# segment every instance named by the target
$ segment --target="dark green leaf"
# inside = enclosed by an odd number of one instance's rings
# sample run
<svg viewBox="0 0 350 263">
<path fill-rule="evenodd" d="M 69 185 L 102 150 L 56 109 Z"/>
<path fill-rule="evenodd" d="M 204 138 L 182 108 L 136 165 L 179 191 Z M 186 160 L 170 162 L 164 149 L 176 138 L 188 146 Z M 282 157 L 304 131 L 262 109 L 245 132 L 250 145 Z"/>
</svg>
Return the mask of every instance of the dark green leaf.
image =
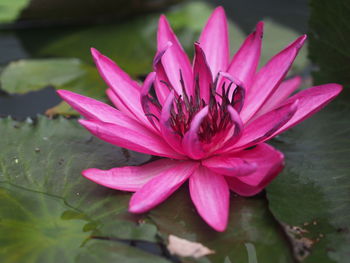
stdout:
<svg viewBox="0 0 350 263">
<path fill-rule="evenodd" d="M 92 235 L 107 238 L 137 239 L 156 242 L 156 230 L 154 226 L 146 223 L 140 217 L 132 216 L 126 211 L 130 194 L 101 187 L 89 181 L 81 176 L 81 171 L 90 167 L 97 167 L 103 169 L 119 166 L 137 164 L 147 161 L 149 157 L 124 150 L 104 143 L 93 138 L 75 122 L 62 119 L 51 120 L 41 117 L 34 123 L 19 123 L 9 119 L 4 119 L 0 121 L 1 136 L 0 141 L 0 181 L 1 185 L 0 196 L 0 229 L 1 237 L 0 262 L 73 262 L 74 257 L 85 247 L 84 241 Z"/>
<path fill-rule="evenodd" d="M 350 165 L 349 161 L 350 147 L 350 127 L 348 119 L 350 109 L 347 103 L 338 98 L 338 103 L 336 102 L 309 120 L 290 131 L 280 137 L 280 142 L 275 145 L 286 155 L 286 166 L 283 173 L 276 178 L 267 189 L 270 208 L 277 219 L 286 224 L 286 228 L 295 243 L 296 255 L 301 259 L 307 256 L 305 262 L 347 262 L 349 257 L 350 237 L 349 233 L 350 225 Z"/>
<path fill-rule="evenodd" d="M 288 244 L 284 238 L 280 233 L 278 226 L 269 212 L 265 200 L 258 198 L 251 198 L 231 197 L 230 223 L 226 231 L 221 234 L 213 230 L 198 216 L 192 203 L 186 186 L 185 186 L 156 209 L 152 210 L 149 214 L 150 219 L 158 226 L 160 232 L 165 239 L 170 234 L 192 241 L 199 242 L 210 249 L 215 251 L 215 254 L 199 259 L 198 262 L 249 262 L 247 258 L 256 258 L 257 262 L 262 263 L 281 262 L 293 262 Z M 194 262 L 194 259 L 186 258 L 183 262 Z"/>
<path fill-rule="evenodd" d="M 332 1 L 322 0 L 313 0 L 309 2 L 311 6 L 310 29 L 310 59 L 318 66 L 318 70 L 314 74 L 315 80 L 317 83 L 334 82 L 349 86 L 350 86 L 350 44 L 350 2 L 346 0 L 336 0 Z"/>
</svg>

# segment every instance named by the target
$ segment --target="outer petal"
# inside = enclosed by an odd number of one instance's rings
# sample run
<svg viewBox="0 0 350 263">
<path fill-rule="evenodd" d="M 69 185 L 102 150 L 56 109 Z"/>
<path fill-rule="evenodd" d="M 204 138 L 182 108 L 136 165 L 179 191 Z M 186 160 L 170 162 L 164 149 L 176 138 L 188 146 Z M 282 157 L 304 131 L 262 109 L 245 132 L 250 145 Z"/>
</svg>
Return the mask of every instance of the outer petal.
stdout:
<svg viewBox="0 0 350 263">
<path fill-rule="evenodd" d="M 181 155 L 176 152 L 161 138 L 140 124 L 133 123 L 133 126 L 128 126 L 123 123 L 114 124 L 92 120 L 79 120 L 80 124 L 82 125 L 94 135 L 99 138 L 105 141 L 115 145 L 139 152 L 154 155 L 162 156 L 177 159 L 185 159 L 185 157 Z"/>
<path fill-rule="evenodd" d="M 203 50 L 205 54 L 213 76 L 216 76 L 219 71 L 225 71 L 227 68 L 230 56 L 229 51 L 229 45 L 228 30 L 227 21 L 224 9 L 221 7 L 217 7 L 214 11 L 209 19 L 200 36 L 199 41 Z"/>
<path fill-rule="evenodd" d="M 194 204 L 198 212 L 203 219 L 212 227 L 217 231 L 221 232 L 225 230 L 227 225 L 228 220 L 229 204 L 229 189 L 227 183 L 222 175 L 217 174 L 206 168 L 201 165 L 193 174 L 190 178 L 189 185 L 191 197 Z"/>
<path fill-rule="evenodd" d="M 130 117 L 131 118 L 135 119 L 135 115 L 129 111 L 129 110 L 122 102 L 117 96 L 114 91 L 110 88 L 109 87 L 106 91 L 106 93 L 108 97 L 115 107 L 126 115 Z"/>
<path fill-rule="evenodd" d="M 225 156 L 220 155 L 218 156 L 214 156 L 210 158 L 206 159 L 202 161 L 202 165 L 206 167 L 212 171 L 216 173 L 231 177 L 232 176 L 234 177 L 245 176 L 252 173 L 256 171 L 257 165 L 256 163 L 249 162 L 243 159 L 238 156 L 237 157 Z"/>
<path fill-rule="evenodd" d="M 281 84 L 276 90 L 273 94 L 266 102 L 258 112 L 254 115 L 254 119 L 272 110 L 280 105 L 297 89 L 298 89 L 302 81 L 301 77 L 297 76 L 297 77 L 292 78 L 281 83 Z"/>
<path fill-rule="evenodd" d="M 207 103 L 209 102 L 209 99 L 213 81 L 212 75 L 209 67 L 206 60 L 206 57 L 200 45 L 201 44 L 195 43 L 195 54 L 193 72 L 194 70 L 194 82 L 193 86 L 196 88 L 197 83 L 199 86 L 200 97 Z"/>
<path fill-rule="evenodd" d="M 140 102 L 140 88 L 136 82 L 134 81 L 111 60 L 107 57 L 103 55 L 95 49 L 92 48 L 91 50 L 93 57 L 101 76 L 105 81 L 108 85 L 114 92 L 119 101 L 123 105 L 120 105 L 119 109 L 124 111 L 127 115 L 132 116 L 137 120 L 149 126 L 151 126 L 147 119 L 142 109 Z"/>
<path fill-rule="evenodd" d="M 297 39 L 282 51 L 276 55 L 258 72 L 252 85 L 247 94 L 244 106 L 241 113 L 242 120 L 246 123 L 262 106 L 280 84 L 284 77 L 285 77 L 299 50 L 302 46 L 305 41 L 306 37 L 305 35 Z"/>
<path fill-rule="evenodd" d="M 156 161 L 139 166 L 132 166 L 113 168 L 109 170 L 102 170 L 94 168 L 87 169 L 82 172 L 84 177 L 98 184 L 114 189 L 125 191 L 130 191 L 134 192 L 139 190 L 145 184 L 153 178 L 166 170 L 174 167 L 178 165 L 178 161 L 167 159 L 161 159 Z"/>
<path fill-rule="evenodd" d="M 114 123 L 124 123 L 124 125 L 128 125 L 129 120 L 131 127 L 136 120 L 131 119 L 123 113 L 116 109 L 106 104 L 101 102 L 79 94 L 66 90 L 58 90 L 57 92 L 61 97 L 64 100 L 72 107 L 85 117 L 89 119 L 93 119 L 105 122 Z"/>
<path fill-rule="evenodd" d="M 222 149 L 222 152 L 230 152 L 230 151 L 249 147 L 265 141 L 272 137 L 275 132 L 291 119 L 297 110 L 298 100 L 295 101 L 295 102 L 284 105 L 279 108 L 272 111 L 260 117 L 256 120 L 250 123 L 244 130 L 242 137 L 235 143 L 226 146 L 226 148 Z"/>
<path fill-rule="evenodd" d="M 263 22 L 259 22 L 256 27 L 255 31 L 249 35 L 238 51 L 234 56 L 230 65 L 228 69 L 228 73 L 235 77 L 239 79 L 243 82 L 246 89 L 248 89 L 251 85 L 259 62 L 261 51 L 262 40 L 263 34 Z"/>
<path fill-rule="evenodd" d="M 283 162 L 284 158 L 282 153 L 279 152 L 272 147 L 266 144 L 261 144 L 250 150 L 244 150 L 240 152 L 233 156 L 233 158 L 241 158 L 248 162 L 257 163 L 256 171 L 246 176 L 236 177 L 225 177 L 228 183 L 231 190 L 242 196 L 251 196 L 256 194 L 260 192 L 270 181 L 274 179 L 283 168 Z"/>
<path fill-rule="evenodd" d="M 186 155 L 193 159 L 197 160 L 203 158 L 207 153 L 203 148 L 202 142 L 200 141 L 198 133 L 202 120 L 207 116 L 208 112 L 208 106 L 206 106 L 196 114 L 191 123 L 190 129 L 186 132 L 183 138 L 182 143 L 183 149 L 186 153 Z"/>
<path fill-rule="evenodd" d="M 179 162 L 178 165 L 163 172 L 159 175 L 155 177 L 148 182 L 138 191 L 132 196 L 129 206 L 129 211 L 135 213 L 142 213 L 146 212 L 159 204 L 169 197 L 175 191 L 190 177 L 194 170 L 198 167 L 198 162 L 185 161 L 183 162 Z"/>
<path fill-rule="evenodd" d="M 342 90 L 342 86 L 338 84 L 326 84 L 324 85 L 316 86 L 302 91 L 291 97 L 282 105 L 293 103 L 298 100 L 298 108 L 296 112 L 290 120 L 273 134 L 272 137 L 277 135 L 294 126 L 319 111 L 338 95 Z"/>
<path fill-rule="evenodd" d="M 180 79 L 180 69 L 182 74 L 183 80 L 185 84 L 185 87 L 189 95 L 193 95 L 192 84 L 192 70 L 190 62 L 188 58 L 176 36 L 172 30 L 169 24 L 164 15 L 162 15 L 159 20 L 157 38 L 158 51 L 162 51 L 165 47 L 169 46 L 169 42 L 173 43 L 167 50 L 162 57 L 163 66 L 168 78 L 172 85 L 179 95 L 182 94 L 182 89 Z"/>
</svg>

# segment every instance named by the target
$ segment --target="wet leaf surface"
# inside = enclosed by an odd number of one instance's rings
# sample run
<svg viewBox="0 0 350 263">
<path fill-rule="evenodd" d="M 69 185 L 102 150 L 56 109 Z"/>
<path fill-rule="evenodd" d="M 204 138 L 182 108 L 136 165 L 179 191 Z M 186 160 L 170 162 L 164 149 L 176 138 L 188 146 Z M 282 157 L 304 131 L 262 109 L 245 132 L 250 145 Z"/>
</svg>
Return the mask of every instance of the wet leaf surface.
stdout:
<svg viewBox="0 0 350 263">
<path fill-rule="evenodd" d="M 290 131 L 280 136 L 280 143 L 274 144 L 286 155 L 286 166 L 283 172 L 271 184 L 266 190 L 270 208 L 276 218 L 287 225 L 287 232 L 291 233 L 292 240 L 296 241 L 296 256 L 301 259 L 307 256 L 304 262 L 347 262 L 349 257 L 350 237 L 349 231 L 350 227 L 350 165 L 349 161 L 350 147 L 350 130 L 349 119 L 350 109 L 346 100 L 339 99 L 309 120 Z"/>
<path fill-rule="evenodd" d="M 62 257 L 66 257 L 64 262 L 74 262 L 73 259 L 85 249 L 85 241 L 92 236 L 122 239 L 156 241 L 156 230 L 155 226 L 145 223 L 141 217 L 131 216 L 127 211 L 128 202 L 130 194 L 123 192 L 110 190 L 92 183 L 81 176 L 81 171 L 89 167 L 109 168 L 117 166 L 137 164 L 147 161 L 149 157 L 124 150 L 101 142 L 94 139 L 73 120 L 57 119 L 52 121 L 41 116 L 36 123 L 19 123 L 9 119 L 2 119 L 0 125 L 1 134 L 0 171 L 1 188 L 0 192 L 1 212 L 0 229 L 1 237 L 0 262 L 62 262 Z M 106 262 L 102 260 L 96 262 Z"/>
<path fill-rule="evenodd" d="M 314 75 L 316 83 L 329 82 L 336 82 L 350 87 L 350 48 L 349 44 L 350 38 L 350 2 L 346 0 L 337 0 L 333 1 L 321 0 L 312 0 L 310 3 L 311 10 L 310 23 L 310 58 L 317 67 Z"/>
<path fill-rule="evenodd" d="M 293 262 L 287 241 L 279 229 L 279 227 L 271 216 L 268 210 L 266 201 L 262 197 L 251 198 L 231 197 L 230 214 L 229 224 L 227 230 L 222 233 L 216 232 L 206 225 L 196 212 L 189 195 L 186 185 L 177 192 L 157 208 L 151 211 L 148 216 L 158 227 L 161 234 L 164 240 L 168 240 L 168 235 L 175 235 L 181 238 L 194 242 L 198 242 L 216 252 L 213 254 L 196 260 L 192 258 L 182 258 L 182 262 L 249 262 L 248 258 L 255 256 L 260 263 L 269 262 Z M 253 248 L 247 251 L 247 245 Z"/>
<path fill-rule="evenodd" d="M 10 63 L 2 72 L 0 76 L 0 82 L 3 90 L 11 94 L 24 94 L 33 91 L 37 91 L 47 87 L 52 87 L 56 89 L 65 89 L 69 90 L 104 101 L 107 101 L 105 94 L 106 86 L 100 77 L 95 67 L 84 64 L 79 59 L 65 59 L 55 59 L 21 60 Z M 48 111 L 49 115 L 61 114 L 70 115 L 78 115 L 64 101 Z"/>
</svg>

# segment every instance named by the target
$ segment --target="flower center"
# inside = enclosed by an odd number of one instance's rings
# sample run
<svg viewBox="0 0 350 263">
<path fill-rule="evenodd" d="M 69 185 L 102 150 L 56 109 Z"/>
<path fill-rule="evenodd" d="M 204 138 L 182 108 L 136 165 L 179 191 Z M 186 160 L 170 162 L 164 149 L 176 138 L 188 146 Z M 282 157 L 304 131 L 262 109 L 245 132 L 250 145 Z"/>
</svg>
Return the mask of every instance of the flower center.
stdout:
<svg viewBox="0 0 350 263">
<path fill-rule="evenodd" d="M 169 123 L 174 132 L 183 137 L 186 132 L 190 129 L 194 117 L 203 109 L 208 106 L 208 113 L 202 120 L 198 132 L 199 139 L 205 143 L 211 142 L 214 136 L 222 133 L 226 131 L 236 124 L 232 119 L 228 110 L 229 106 L 239 113 L 243 106 L 245 92 L 244 88 L 231 77 L 224 73 L 218 73 L 213 83 L 208 83 L 209 94 L 209 98 L 206 102 L 201 93 L 202 87 L 200 87 L 200 77 L 198 74 L 195 78 L 194 85 L 194 95 L 189 95 L 185 86 L 182 74 L 180 69 L 180 81 L 182 89 L 182 94 L 180 95 L 175 91 L 171 84 L 164 81 L 160 81 L 172 92 L 174 92 L 174 99 L 171 106 Z M 159 102 L 154 97 L 150 100 L 159 108 L 160 106 Z"/>
</svg>

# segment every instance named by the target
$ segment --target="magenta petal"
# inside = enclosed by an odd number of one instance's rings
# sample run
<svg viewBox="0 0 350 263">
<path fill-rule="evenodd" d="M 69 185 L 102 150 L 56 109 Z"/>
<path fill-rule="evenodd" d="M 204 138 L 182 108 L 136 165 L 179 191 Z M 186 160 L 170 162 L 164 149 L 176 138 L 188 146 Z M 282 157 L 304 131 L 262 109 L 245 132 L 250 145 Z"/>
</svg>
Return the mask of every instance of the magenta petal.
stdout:
<svg viewBox="0 0 350 263">
<path fill-rule="evenodd" d="M 257 74 L 252 85 L 248 91 L 247 94 L 244 106 L 241 113 L 241 117 L 244 123 L 246 123 L 262 106 L 266 101 L 273 93 L 280 84 L 286 75 L 290 67 L 303 44 L 305 42 L 306 36 L 304 35 L 297 39 L 283 50 L 272 58 Z"/>
<path fill-rule="evenodd" d="M 183 162 L 178 162 L 178 165 L 164 171 L 159 175 L 153 178 L 148 182 L 139 190 L 133 195 L 130 201 L 129 207 L 129 211 L 133 213 L 142 213 L 146 212 L 156 206 L 162 202 L 166 199 L 182 185 L 191 175 L 198 165 L 198 163 L 189 161 L 185 161 Z"/>
<path fill-rule="evenodd" d="M 250 34 L 237 52 L 234 56 L 230 65 L 228 69 L 228 73 L 235 77 L 239 79 L 243 82 L 246 89 L 249 89 L 252 83 L 259 62 L 261 51 L 263 32 L 263 22 L 259 22 L 256 27 L 256 30 Z"/>
<path fill-rule="evenodd" d="M 122 107 L 117 107 L 124 112 L 128 115 L 133 117 L 148 126 L 150 125 L 142 109 L 140 102 L 140 88 L 137 83 L 134 81 L 123 71 L 111 60 L 107 57 L 103 55 L 95 49 L 92 48 L 91 50 L 93 57 L 101 76 L 119 99 L 119 103 L 123 103 Z"/>
<path fill-rule="evenodd" d="M 326 84 L 317 86 L 304 90 L 289 98 L 283 105 L 289 104 L 298 101 L 298 108 L 296 112 L 290 120 L 272 135 L 275 136 L 294 126 L 319 111 L 338 95 L 342 90 L 342 86 L 338 84 Z"/>
<path fill-rule="evenodd" d="M 228 30 L 227 21 L 224 9 L 221 7 L 217 7 L 212 14 L 203 30 L 199 39 L 199 41 L 204 52 L 209 66 L 214 77 L 217 75 L 219 71 L 226 71 L 228 64 L 230 56 L 229 51 L 229 45 Z"/>
<path fill-rule="evenodd" d="M 161 159 L 156 161 L 139 166 L 129 166 L 123 167 L 113 168 L 109 170 L 102 170 L 94 168 L 91 168 L 83 171 L 83 176 L 92 181 L 96 183 L 104 186 L 110 188 L 125 191 L 129 191 L 134 192 L 139 190 L 145 184 L 153 178 L 166 170 L 175 167 L 178 163 L 178 161 L 167 159 Z"/>
<path fill-rule="evenodd" d="M 194 70 L 194 82 L 193 86 L 199 85 L 200 95 L 201 98 L 207 103 L 208 103 L 213 81 L 213 78 L 209 67 L 206 60 L 206 57 L 200 45 L 201 44 L 195 43 L 195 54 L 193 72 Z"/>
<path fill-rule="evenodd" d="M 289 103 L 262 116 L 252 122 L 245 128 L 242 136 L 239 141 L 235 143 L 232 147 L 227 147 L 230 149 L 225 149 L 226 152 L 232 150 L 232 149 L 245 148 L 252 146 L 265 141 L 271 138 L 275 132 L 291 119 L 297 110 L 298 106 L 298 99 L 295 102 Z"/>
<path fill-rule="evenodd" d="M 190 178 L 189 183 L 191 198 L 198 212 L 203 219 L 212 227 L 217 231 L 221 232 L 225 230 L 227 226 L 228 219 L 229 205 L 229 189 L 227 183 L 222 175 L 217 174 L 206 168 L 201 165 L 192 175 Z"/>
<path fill-rule="evenodd" d="M 198 134 L 201 123 L 203 119 L 207 116 L 208 112 L 208 105 L 201 110 L 196 114 L 191 123 L 190 129 L 186 132 L 183 138 L 182 143 L 183 149 L 190 158 L 197 160 L 203 158 L 207 153 L 204 149 L 201 141 Z"/>
<path fill-rule="evenodd" d="M 66 90 L 58 90 L 57 92 L 63 100 L 64 100 L 73 108 L 86 118 L 99 120 L 105 122 L 114 123 L 123 122 L 127 125 L 130 118 L 123 113 L 116 109 L 106 104 L 101 102 L 79 94 Z M 136 121 L 130 120 L 130 125 Z"/>
<path fill-rule="evenodd" d="M 273 94 L 265 103 L 261 109 L 254 115 L 254 119 L 272 110 L 280 105 L 297 89 L 298 89 L 302 81 L 301 77 L 297 76 L 297 77 L 292 78 L 281 83 L 281 84 L 276 90 Z"/>
<path fill-rule="evenodd" d="M 161 133 L 165 141 L 175 150 L 181 154 L 183 154 L 182 143 L 181 145 L 182 140 L 181 136 L 175 132 L 171 126 L 171 109 L 173 104 L 174 96 L 174 92 L 171 92 L 168 97 L 163 106 L 162 110 L 159 124 Z"/>
<path fill-rule="evenodd" d="M 192 82 L 192 68 L 189 60 L 181 45 L 173 31 L 170 26 L 165 16 L 163 14 L 159 20 L 157 36 L 157 47 L 158 52 L 163 50 L 167 48 L 166 52 L 162 55 L 162 64 L 169 80 L 174 88 L 178 94 L 182 94 L 180 71 L 182 75 L 185 87 L 189 95 L 193 95 Z M 171 46 L 169 46 L 169 42 L 171 42 Z"/>
<path fill-rule="evenodd" d="M 80 124 L 82 125 L 94 135 L 99 138 L 114 145 L 136 151 L 148 154 L 162 156 L 177 159 L 187 159 L 183 156 L 174 151 L 163 139 L 151 131 L 140 124 L 137 124 L 135 121 L 131 126 L 131 123 L 128 124 L 124 123 L 113 124 L 94 120 L 79 120 Z"/>
<path fill-rule="evenodd" d="M 256 163 L 256 171 L 246 176 L 236 177 L 225 177 L 228 183 L 231 190 L 242 196 L 251 196 L 256 194 L 260 192 L 272 180 L 280 173 L 283 168 L 283 163 L 284 159 L 283 154 L 276 150 L 272 147 L 264 143 L 258 145 L 254 148 L 249 150 L 244 150 L 231 157 L 234 158 L 241 158 L 248 162 Z"/>
<path fill-rule="evenodd" d="M 237 157 L 225 156 L 220 155 L 218 156 L 214 156 L 210 158 L 206 159 L 202 161 L 202 165 L 214 172 L 220 174 L 227 176 L 235 176 L 233 177 L 245 176 L 252 173 L 256 171 L 257 165 L 256 163 L 248 162 L 238 156 Z"/>
<path fill-rule="evenodd" d="M 164 67 L 162 63 L 162 58 L 168 48 L 172 46 L 172 42 L 168 42 L 168 44 L 163 50 L 157 51 L 153 63 L 153 67 L 156 74 L 155 89 L 159 103 L 163 105 L 170 92 L 171 88 L 171 84 L 166 74 Z"/>
<path fill-rule="evenodd" d="M 159 125 L 157 120 L 159 120 L 161 107 L 150 94 L 151 89 L 155 81 L 156 76 L 156 72 L 152 72 L 147 75 L 147 76 L 145 80 L 141 89 L 141 103 L 143 110 L 149 121 L 157 132 L 159 131 Z"/>
</svg>

